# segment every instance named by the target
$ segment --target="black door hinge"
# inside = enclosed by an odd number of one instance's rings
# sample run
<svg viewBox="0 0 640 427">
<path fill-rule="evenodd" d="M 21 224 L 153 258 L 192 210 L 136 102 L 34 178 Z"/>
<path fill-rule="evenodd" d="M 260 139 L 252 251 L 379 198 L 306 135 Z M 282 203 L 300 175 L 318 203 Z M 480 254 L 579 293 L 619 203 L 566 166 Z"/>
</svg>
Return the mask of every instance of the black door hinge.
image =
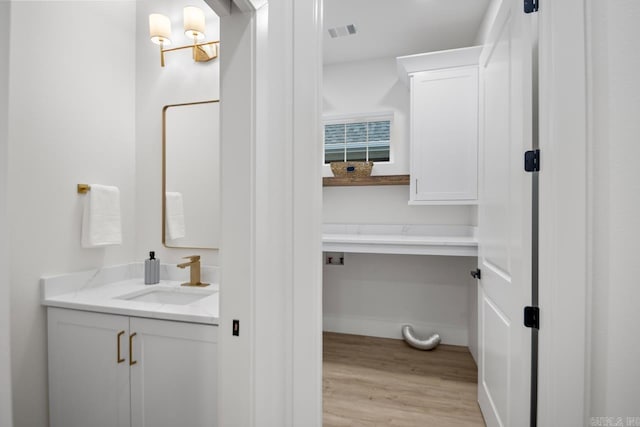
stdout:
<svg viewBox="0 0 640 427">
<path fill-rule="evenodd" d="M 524 309 L 524 327 L 539 329 L 539 322 L 540 318 L 539 307 L 526 306 Z"/>
<path fill-rule="evenodd" d="M 535 172 L 540 171 L 540 149 L 526 151 L 524 157 L 524 167 L 525 171 L 530 172 Z"/>
<path fill-rule="evenodd" d="M 529 13 L 537 12 L 538 10 L 539 4 L 539 0 L 524 0 L 524 12 L 528 14 Z"/>
<path fill-rule="evenodd" d="M 481 271 L 478 267 L 476 270 L 472 270 L 470 273 L 473 278 L 476 279 L 480 280 L 481 278 Z"/>
</svg>

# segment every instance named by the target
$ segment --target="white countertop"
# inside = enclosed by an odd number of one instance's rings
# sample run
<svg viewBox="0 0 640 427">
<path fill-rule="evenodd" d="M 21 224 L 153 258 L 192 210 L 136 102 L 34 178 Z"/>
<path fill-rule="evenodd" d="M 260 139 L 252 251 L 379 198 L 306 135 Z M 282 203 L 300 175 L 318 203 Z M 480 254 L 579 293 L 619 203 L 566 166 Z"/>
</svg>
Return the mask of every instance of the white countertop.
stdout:
<svg viewBox="0 0 640 427">
<path fill-rule="evenodd" d="M 140 262 L 75 273 L 44 277 L 41 279 L 42 305 L 48 306 L 122 315 L 207 324 L 217 325 L 219 321 L 219 287 L 217 283 L 217 268 L 202 266 L 202 281 L 213 284 L 204 288 L 181 287 L 180 284 L 188 280 L 188 270 L 179 270 L 173 265 L 161 265 L 161 283 L 154 285 L 144 285 L 143 266 Z M 169 290 L 182 293 L 212 293 L 192 303 L 182 305 L 137 301 L 117 298 L 137 292 L 143 293 L 152 289 Z"/>
<path fill-rule="evenodd" d="M 427 255 L 466 256 L 477 256 L 477 246 L 476 227 L 470 226 L 430 225 L 370 225 L 348 224 L 325 224 L 323 230 L 323 251 L 329 252 L 400 254 Z"/>
</svg>

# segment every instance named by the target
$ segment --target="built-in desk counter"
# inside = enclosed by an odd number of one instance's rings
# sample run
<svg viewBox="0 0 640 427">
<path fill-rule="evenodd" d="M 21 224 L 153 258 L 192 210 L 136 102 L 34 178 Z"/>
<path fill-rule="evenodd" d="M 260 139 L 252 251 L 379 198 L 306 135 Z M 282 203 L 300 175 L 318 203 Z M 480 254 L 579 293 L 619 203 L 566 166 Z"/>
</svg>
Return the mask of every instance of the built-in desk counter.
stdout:
<svg viewBox="0 0 640 427">
<path fill-rule="evenodd" d="M 469 226 L 435 225 L 369 225 L 347 224 L 325 224 L 323 228 L 323 251 L 330 252 L 393 254 L 430 255 L 457 256 L 477 256 L 477 227 Z"/>
</svg>

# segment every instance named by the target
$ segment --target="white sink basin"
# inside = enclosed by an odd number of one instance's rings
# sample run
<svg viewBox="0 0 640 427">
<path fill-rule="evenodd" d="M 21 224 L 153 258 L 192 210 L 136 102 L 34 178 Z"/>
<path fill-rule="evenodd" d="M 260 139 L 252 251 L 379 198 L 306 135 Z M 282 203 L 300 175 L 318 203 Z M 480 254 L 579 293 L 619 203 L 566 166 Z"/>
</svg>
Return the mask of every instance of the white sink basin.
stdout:
<svg viewBox="0 0 640 427">
<path fill-rule="evenodd" d="M 195 289 L 181 288 L 177 289 L 171 288 L 152 288 L 123 295 L 115 298 L 124 300 L 164 304 L 181 305 L 187 305 L 209 296 L 218 291 L 211 289 Z"/>
</svg>

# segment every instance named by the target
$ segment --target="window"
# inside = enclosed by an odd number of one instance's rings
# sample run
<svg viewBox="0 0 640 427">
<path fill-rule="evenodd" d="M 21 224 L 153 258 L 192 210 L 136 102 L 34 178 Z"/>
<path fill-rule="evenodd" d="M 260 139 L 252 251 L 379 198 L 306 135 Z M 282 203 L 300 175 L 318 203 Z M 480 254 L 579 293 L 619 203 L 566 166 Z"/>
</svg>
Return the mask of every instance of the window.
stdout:
<svg viewBox="0 0 640 427">
<path fill-rule="evenodd" d="M 324 127 L 324 164 L 340 161 L 362 161 L 385 162 L 390 161 L 390 136 L 392 113 L 374 115 L 343 116 L 329 120 L 325 118 Z"/>
</svg>

